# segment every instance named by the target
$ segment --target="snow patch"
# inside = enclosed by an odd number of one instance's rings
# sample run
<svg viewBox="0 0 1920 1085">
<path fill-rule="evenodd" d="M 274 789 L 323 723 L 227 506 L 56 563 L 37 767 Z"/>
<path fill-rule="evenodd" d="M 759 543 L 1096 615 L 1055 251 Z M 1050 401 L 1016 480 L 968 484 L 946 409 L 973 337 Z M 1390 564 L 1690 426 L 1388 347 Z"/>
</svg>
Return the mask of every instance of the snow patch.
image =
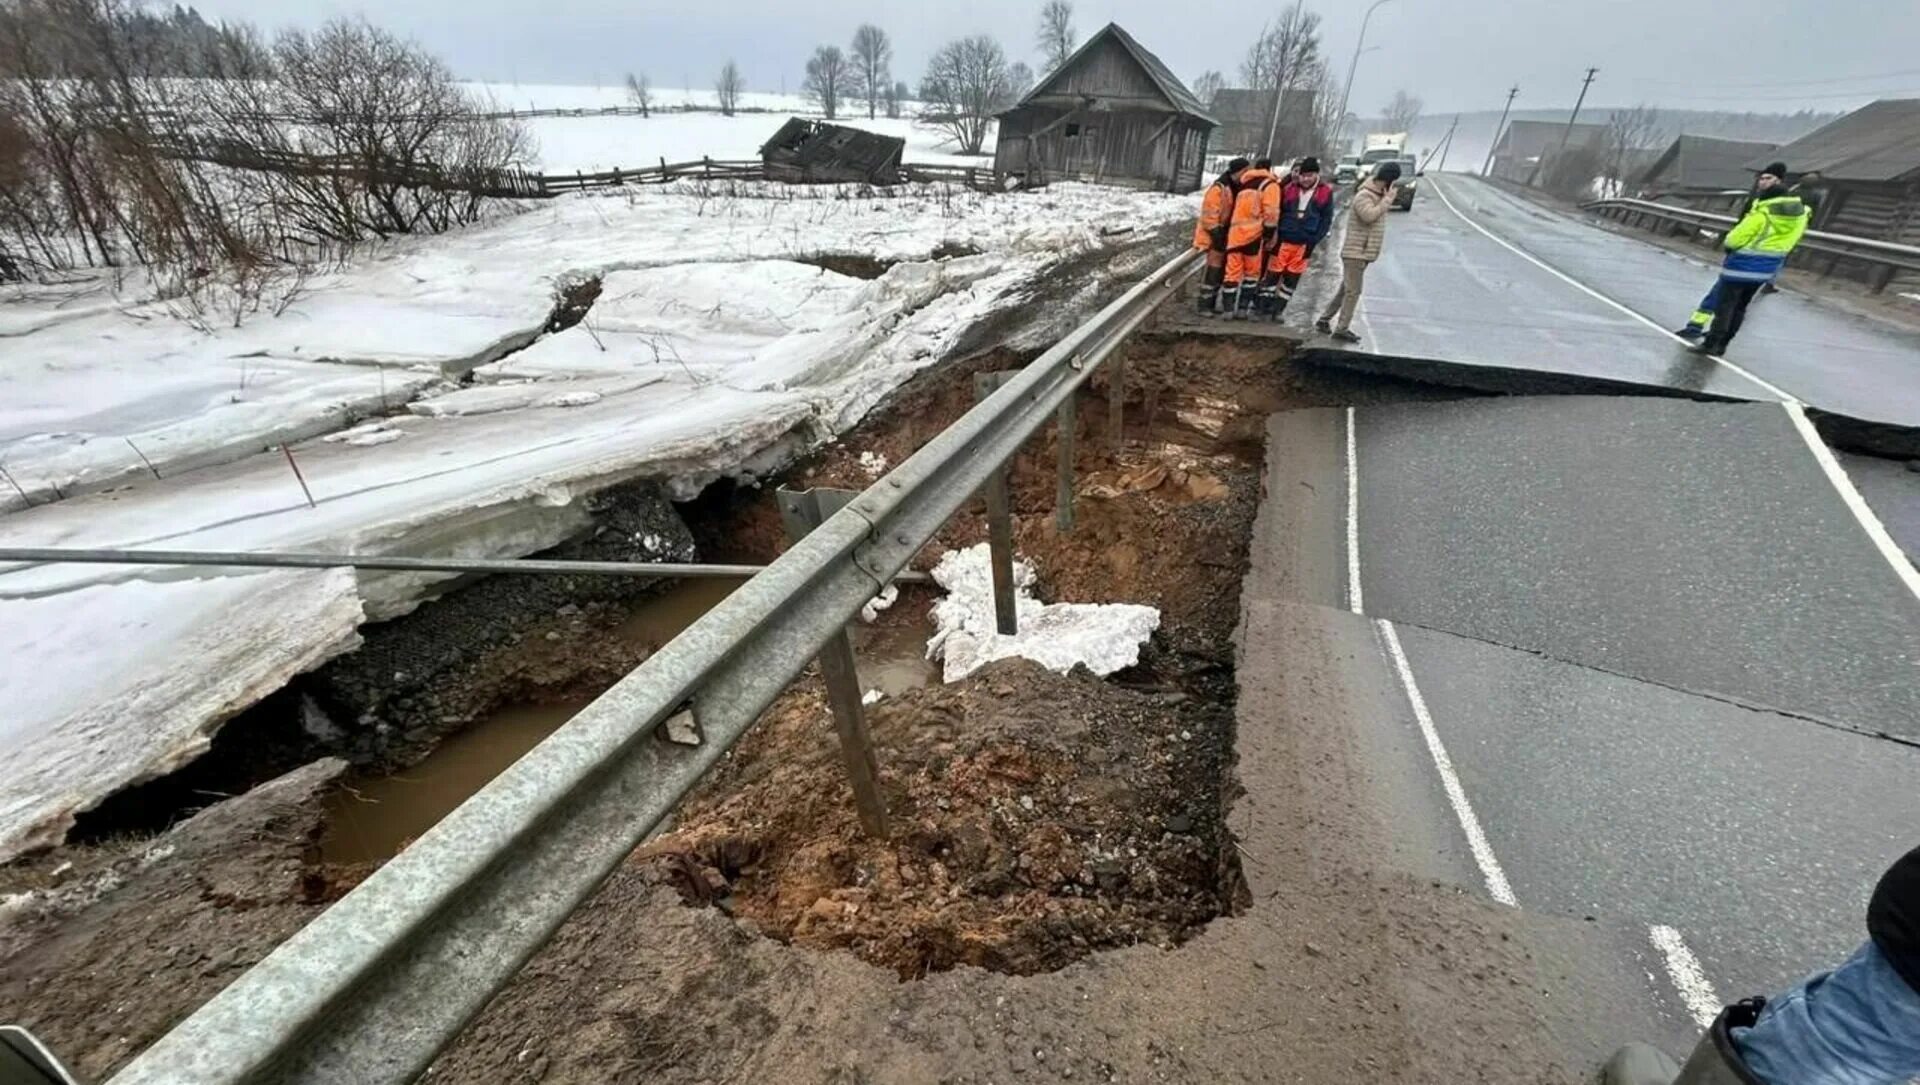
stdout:
<svg viewBox="0 0 1920 1085">
<path fill-rule="evenodd" d="M 860 615 L 863 621 L 870 624 L 876 621 L 880 613 L 890 608 L 898 600 L 899 592 L 897 584 L 889 583 L 881 592 L 863 605 Z"/>
<path fill-rule="evenodd" d="M 588 390 L 555 393 L 544 397 L 537 401 L 533 406 L 547 408 L 562 408 L 586 406 L 600 402 L 604 396 L 600 392 Z"/>
<path fill-rule="evenodd" d="M 888 459 L 882 454 L 871 451 L 862 451 L 858 457 L 858 464 L 861 470 L 867 474 L 869 478 L 876 478 L 885 473 L 889 465 Z"/>
<path fill-rule="evenodd" d="M 401 439 L 406 435 L 404 431 L 395 428 L 391 420 L 381 419 L 325 436 L 323 440 L 329 443 L 340 443 L 356 447 L 370 447 L 393 442 Z"/>
<path fill-rule="evenodd" d="M 1034 567 L 1020 558 L 1013 562 L 1019 634 L 1009 637 L 997 633 L 988 543 L 945 553 L 932 571 L 933 579 L 950 594 L 936 603 L 932 611 L 936 632 L 929 642 L 927 657 L 943 661 L 943 682 L 954 683 L 990 661 L 1015 657 L 1030 659 L 1057 673 L 1067 673 L 1079 665 L 1102 677 L 1137 663 L 1140 649 L 1160 623 L 1159 609 L 1135 604 L 1044 604 L 1033 598 Z"/>
</svg>

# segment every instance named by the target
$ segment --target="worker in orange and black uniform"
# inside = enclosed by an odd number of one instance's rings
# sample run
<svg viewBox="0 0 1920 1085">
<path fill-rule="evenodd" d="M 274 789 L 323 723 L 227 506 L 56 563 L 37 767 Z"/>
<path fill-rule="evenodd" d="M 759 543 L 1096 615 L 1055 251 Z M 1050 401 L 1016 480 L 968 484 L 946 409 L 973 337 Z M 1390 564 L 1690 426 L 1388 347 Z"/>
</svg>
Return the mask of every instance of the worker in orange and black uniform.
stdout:
<svg viewBox="0 0 1920 1085">
<path fill-rule="evenodd" d="M 1194 249 L 1206 252 L 1206 267 L 1198 300 L 1198 310 L 1203 315 L 1213 315 L 1216 310 L 1226 265 L 1229 227 L 1235 198 L 1238 194 L 1240 177 L 1250 164 L 1247 158 L 1233 158 L 1225 170 L 1204 192 L 1201 210 L 1194 236 Z"/>
<path fill-rule="evenodd" d="M 1335 211 L 1332 186 L 1321 182 L 1319 159 L 1309 156 L 1299 161 L 1287 179 L 1278 186 L 1278 221 L 1269 236 L 1269 254 L 1261 286 L 1260 312 L 1274 320 L 1279 320 L 1306 270 L 1314 250 L 1325 238 L 1331 226 Z"/>
<path fill-rule="evenodd" d="M 1263 270 L 1269 211 L 1278 216 L 1279 183 L 1271 171 L 1270 162 L 1263 158 L 1242 174 L 1229 225 L 1224 283 L 1224 309 L 1235 319 L 1245 319 L 1254 307 Z"/>
</svg>

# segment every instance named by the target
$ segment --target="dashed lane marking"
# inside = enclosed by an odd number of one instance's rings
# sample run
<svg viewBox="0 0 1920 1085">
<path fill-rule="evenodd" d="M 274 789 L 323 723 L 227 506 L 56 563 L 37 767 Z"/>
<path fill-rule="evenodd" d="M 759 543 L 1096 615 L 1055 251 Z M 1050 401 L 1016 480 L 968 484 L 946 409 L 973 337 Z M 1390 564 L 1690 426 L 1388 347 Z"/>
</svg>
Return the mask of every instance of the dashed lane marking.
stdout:
<svg viewBox="0 0 1920 1085">
<path fill-rule="evenodd" d="M 1679 931 L 1671 926 L 1655 924 L 1648 929 L 1653 945 L 1661 951 L 1669 978 L 1696 1024 L 1703 1029 L 1710 1026 L 1719 1013 L 1722 1003 L 1711 982 L 1707 979 L 1700 961 L 1685 943 Z"/>
</svg>

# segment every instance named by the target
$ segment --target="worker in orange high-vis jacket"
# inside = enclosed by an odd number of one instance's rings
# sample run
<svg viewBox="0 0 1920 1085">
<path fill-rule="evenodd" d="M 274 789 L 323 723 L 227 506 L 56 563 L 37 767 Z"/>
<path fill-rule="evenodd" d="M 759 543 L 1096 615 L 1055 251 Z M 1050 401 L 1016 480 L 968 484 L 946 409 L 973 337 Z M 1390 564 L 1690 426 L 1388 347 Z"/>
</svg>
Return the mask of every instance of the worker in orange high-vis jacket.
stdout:
<svg viewBox="0 0 1920 1085">
<path fill-rule="evenodd" d="M 1203 315 L 1213 315 L 1216 310 L 1226 265 L 1229 225 L 1241 175 L 1249 167 L 1249 160 L 1242 157 L 1231 160 L 1223 173 L 1208 186 L 1203 195 L 1201 210 L 1194 236 L 1194 248 L 1206 253 L 1206 265 L 1198 300 L 1198 310 Z"/>
<path fill-rule="evenodd" d="M 1225 310 L 1235 319 L 1246 319 L 1252 309 L 1258 294 L 1259 282 L 1263 269 L 1268 203 L 1272 201 L 1274 213 L 1278 214 L 1278 182 L 1265 159 L 1242 173 L 1229 225 L 1223 296 Z"/>
</svg>

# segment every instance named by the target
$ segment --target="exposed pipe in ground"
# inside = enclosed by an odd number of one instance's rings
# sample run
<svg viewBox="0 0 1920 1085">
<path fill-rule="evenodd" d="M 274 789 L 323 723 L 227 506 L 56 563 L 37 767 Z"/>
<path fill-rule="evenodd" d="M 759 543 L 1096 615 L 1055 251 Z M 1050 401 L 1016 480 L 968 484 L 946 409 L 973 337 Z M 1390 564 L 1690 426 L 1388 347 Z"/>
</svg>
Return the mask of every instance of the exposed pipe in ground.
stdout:
<svg viewBox="0 0 1920 1085">
<path fill-rule="evenodd" d="M 757 574 L 766 566 L 743 564 L 660 563 L 574 560 L 428 558 L 294 552 L 237 552 L 40 548 L 0 548 L 0 561 L 64 563 L 251 567 L 342 568 L 427 572 L 598 575 L 674 578 L 698 577 L 747 579 Z M 930 582 L 929 573 L 903 569 L 894 579 L 899 582 Z"/>
</svg>

